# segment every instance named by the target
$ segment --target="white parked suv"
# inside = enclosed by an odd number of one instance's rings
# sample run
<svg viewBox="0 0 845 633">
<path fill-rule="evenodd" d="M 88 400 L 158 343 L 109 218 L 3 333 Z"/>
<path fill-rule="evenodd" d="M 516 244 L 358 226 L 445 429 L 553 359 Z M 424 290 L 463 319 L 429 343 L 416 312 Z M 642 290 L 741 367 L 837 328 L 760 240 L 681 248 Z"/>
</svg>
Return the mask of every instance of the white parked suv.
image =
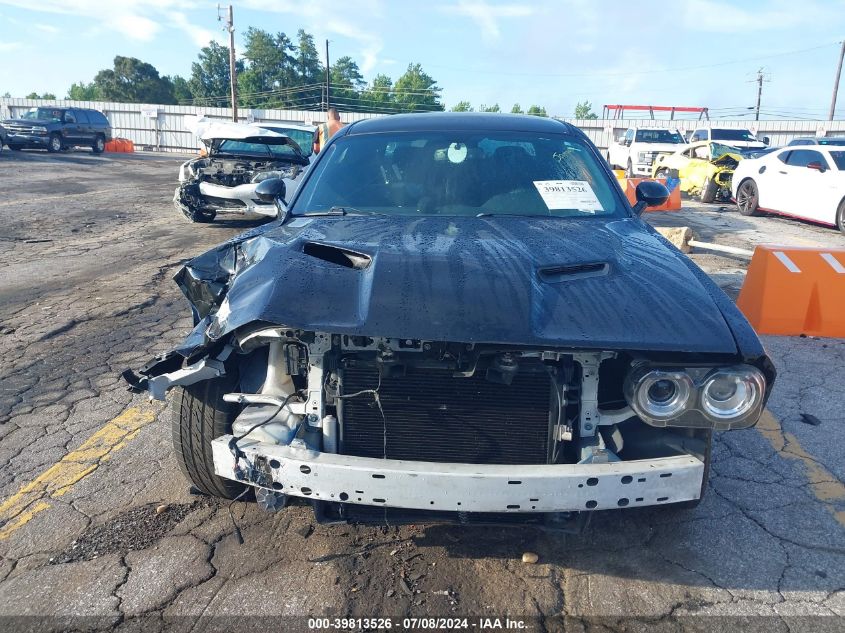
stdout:
<svg viewBox="0 0 845 633">
<path fill-rule="evenodd" d="M 757 138 L 749 129 L 729 128 L 703 127 L 694 130 L 688 139 L 690 143 L 702 141 L 715 141 L 738 148 L 745 149 L 762 149 L 768 146 L 769 141 L 768 137 Z"/>
<path fill-rule="evenodd" d="M 677 129 L 638 127 L 632 127 L 616 142 L 610 145 L 606 158 L 612 168 L 625 169 L 627 177 L 642 176 L 651 176 L 652 168 L 657 156 L 661 154 L 671 154 L 685 144 L 684 138 Z"/>
</svg>

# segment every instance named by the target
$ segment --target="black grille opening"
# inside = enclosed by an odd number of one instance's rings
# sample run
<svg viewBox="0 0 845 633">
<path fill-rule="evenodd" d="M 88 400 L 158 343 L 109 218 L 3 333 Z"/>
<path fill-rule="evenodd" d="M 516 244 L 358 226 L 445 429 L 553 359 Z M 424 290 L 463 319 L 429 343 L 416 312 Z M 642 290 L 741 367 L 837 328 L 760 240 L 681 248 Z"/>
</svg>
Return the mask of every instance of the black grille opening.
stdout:
<svg viewBox="0 0 845 633">
<path fill-rule="evenodd" d="M 473 377 L 455 377 L 450 370 L 408 368 L 405 375 L 384 377 L 379 391 L 383 417 L 371 394 L 343 400 L 343 424 L 340 451 L 345 454 L 367 457 L 439 462 L 486 464 L 546 464 L 549 459 L 551 380 L 542 367 L 536 371 L 520 371 L 510 385 L 488 382 L 481 371 Z M 348 394 L 375 388 L 378 384 L 378 370 L 367 367 L 347 367 L 343 373 L 343 393 Z"/>
</svg>

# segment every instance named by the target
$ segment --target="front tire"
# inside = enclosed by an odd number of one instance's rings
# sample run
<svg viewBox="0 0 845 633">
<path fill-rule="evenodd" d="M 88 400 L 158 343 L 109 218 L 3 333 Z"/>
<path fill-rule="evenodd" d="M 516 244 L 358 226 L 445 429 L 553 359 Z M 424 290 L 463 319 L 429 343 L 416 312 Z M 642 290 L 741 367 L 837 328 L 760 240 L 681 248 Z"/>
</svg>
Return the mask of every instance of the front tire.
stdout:
<svg viewBox="0 0 845 633">
<path fill-rule="evenodd" d="M 60 135 L 53 133 L 55 134 L 51 134 L 48 143 L 48 151 L 51 153 L 55 153 L 60 152 L 63 148 L 62 140 Z"/>
<path fill-rule="evenodd" d="M 236 380 L 228 375 L 218 378 L 204 381 L 174 390 L 172 402 L 172 431 L 173 445 L 180 468 L 187 479 L 203 493 L 227 499 L 233 499 L 245 492 L 246 486 L 215 475 L 211 440 L 231 432 L 231 426 L 238 412 L 238 406 L 223 401 L 223 395 L 233 390 Z"/>
<path fill-rule="evenodd" d="M 837 213 L 836 220 L 836 224 L 838 229 L 845 235 L 845 198 L 840 203 Z"/>
<path fill-rule="evenodd" d="M 94 154 L 100 154 L 104 152 L 105 148 L 105 139 L 102 135 L 98 135 L 95 140 L 94 144 L 92 146 L 92 150 Z"/>
<path fill-rule="evenodd" d="M 756 216 L 760 215 L 759 208 L 759 194 L 757 184 L 750 178 L 743 181 L 740 185 L 737 191 L 737 207 L 740 213 L 745 216 Z"/>
<path fill-rule="evenodd" d="M 706 178 L 702 186 L 700 194 L 700 201 L 703 203 L 711 203 L 715 201 L 718 191 L 718 187 L 716 182 L 709 178 Z"/>
</svg>

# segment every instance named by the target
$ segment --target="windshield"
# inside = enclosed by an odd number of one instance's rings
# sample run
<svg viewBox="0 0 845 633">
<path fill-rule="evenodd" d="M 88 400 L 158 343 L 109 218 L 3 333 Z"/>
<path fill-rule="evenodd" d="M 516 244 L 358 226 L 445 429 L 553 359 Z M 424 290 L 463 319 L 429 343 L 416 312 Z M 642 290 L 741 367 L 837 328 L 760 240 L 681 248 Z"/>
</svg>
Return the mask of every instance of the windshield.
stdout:
<svg viewBox="0 0 845 633">
<path fill-rule="evenodd" d="M 295 141 L 306 157 L 311 155 L 313 151 L 314 134 L 310 131 L 278 126 L 270 126 L 260 125 L 266 129 L 286 135 Z"/>
<path fill-rule="evenodd" d="M 611 181 L 593 155 L 580 139 L 567 135 L 539 136 L 524 132 L 421 131 L 407 133 L 352 135 L 339 138 L 328 147 L 291 209 L 293 214 L 326 212 L 341 206 L 347 213 L 370 213 L 418 216 L 433 215 L 454 216 L 505 215 L 583 217 L 624 215 L 624 208 L 614 192 Z"/>
<path fill-rule="evenodd" d="M 837 137 L 835 138 L 818 138 L 818 145 L 837 146 L 845 146 L 845 137 Z"/>
<path fill-rule="evenodd" d="M 845 151 L 831 151 L 830 155 L 838 170 L 841 171 L 845 171 Z"/>
<path fill-rule="evenodd" d="M 720 157 L 728 153 L 741 154 L 741 151 L 737 148 L 719 143 L 711 143 L 711 159 L 715 159 Z"/>
<path fill-rule="evenodd" d="M 645 130 L 641 129 L 636 131 L 635 142 L 648 143 L 658 143 L 681 144 L 686 143 L 679 132 L 671 130 L 655 129 Z"/>
<path fill-rule="evenodd" d="M 63 110 L 59 109 L 38 107 L 40 108 L 32 108 L 25 113 L 21 118 L 31 120 L 44 120 L 54 122 L 62 122 Z"/>
<path fill-rule="evenodd" d="M 256 143 L 237 140 L 222 140 L 216 148 L 216 154 L 224 154 L 240 156 L 260 157 L 264 157 L 276 159 L 300 159 L 295 150 L 289 145 L 283 145 Z"/>
<path fill-rule="evenodd" d="M 759 140 L 748 130 L 742 129 L 712 129 L 711 134 L 711 138 L 714 140 L 737 141 L 748 141 L 755 142 Z"/>
</svg>

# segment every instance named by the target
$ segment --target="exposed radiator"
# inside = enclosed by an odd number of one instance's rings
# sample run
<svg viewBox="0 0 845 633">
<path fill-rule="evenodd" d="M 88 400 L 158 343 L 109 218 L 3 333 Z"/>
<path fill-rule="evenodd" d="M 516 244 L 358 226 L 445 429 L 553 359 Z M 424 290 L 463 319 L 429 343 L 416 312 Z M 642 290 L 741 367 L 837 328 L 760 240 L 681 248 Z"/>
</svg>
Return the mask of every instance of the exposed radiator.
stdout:
<svg viewBox="0 0 845 633">
<path fill-rule="evenodd" d="M 544 464 L 549 460 L 549 422 L 552 393 L 550 377 L 544 372 L 519 372 L 510 386 L 490 382 L 481 374 L 469 378 L 453 377 L 451 371 L 409 368 L 406 376 L 383 378 L 379 392 L 384 418 L 370 393 L 343 401 L 343 423 L 340 451 L 345 454 L 360 456 L 424 461 L 487 464 Z M 376 388 L 378 382 L 377 370 L 365 367 L 348 367 L 343 372 L 343 394 Z"/>
</svg>

